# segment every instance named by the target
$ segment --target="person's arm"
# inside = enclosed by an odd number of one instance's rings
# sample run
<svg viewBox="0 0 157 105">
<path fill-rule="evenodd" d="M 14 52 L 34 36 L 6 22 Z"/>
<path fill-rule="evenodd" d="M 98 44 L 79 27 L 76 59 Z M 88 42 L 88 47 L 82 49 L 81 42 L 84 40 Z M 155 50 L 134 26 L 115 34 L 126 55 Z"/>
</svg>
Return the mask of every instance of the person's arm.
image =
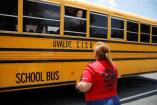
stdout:
<svg viewBox="0 0 157 105">
<path fill-rule="evenodd" d="M 80 81 L 82 82 L 78 82 L 76 87 L 82 92 L 86 92 L 91 88 L 92 84 L 93 83 L 84 82 Z"/>
<path fill-rule="evenodd" d="M 82 92 L 88 92 L 86 91 L 90 90 L 91 86 L 92 88 L 93 77 L 92 70 L 88 67 L 87 66 L 83 72 L 82 76 L 81 81 L 76 84 L 76 88 L 80 90 Z"/>
</svg>

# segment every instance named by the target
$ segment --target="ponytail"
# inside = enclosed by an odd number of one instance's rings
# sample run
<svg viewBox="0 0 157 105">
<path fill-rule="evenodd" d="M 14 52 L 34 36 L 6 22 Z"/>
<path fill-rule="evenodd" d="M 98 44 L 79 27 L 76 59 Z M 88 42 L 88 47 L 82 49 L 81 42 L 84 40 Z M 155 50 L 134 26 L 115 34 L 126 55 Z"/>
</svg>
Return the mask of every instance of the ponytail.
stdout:
<svg viewBox="0 0 157 105">
<path fill-rule="evenodd" d="M 113 62 L 111 56 L 110 58 L 110 54 L 107 54 L 106 57 L 106 59 L 110 65 L 113 65 Z"/>
<path fill-rule="evenodd" d="M 103 60 L 103 59 L 107 60 L 110 65 L 113 65 L 113 62 L 111 57 L 110 56 L 110 48 L 108 47 L 109 46 L 102 42 L 97 42 L 94 47 L 94 51 L 96 54 L 97 59 L 99 60 Z"/>
</svg>

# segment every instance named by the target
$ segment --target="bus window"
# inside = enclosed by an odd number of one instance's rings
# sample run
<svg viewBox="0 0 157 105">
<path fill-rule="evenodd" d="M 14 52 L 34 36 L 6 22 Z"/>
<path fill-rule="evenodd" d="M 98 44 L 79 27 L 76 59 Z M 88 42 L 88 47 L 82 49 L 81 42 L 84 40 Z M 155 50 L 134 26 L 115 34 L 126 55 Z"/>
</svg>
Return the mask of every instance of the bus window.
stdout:
<svg viewBox="0 0 157 105">
<path fill-rule="evenodd" d="M 64 22 L 65 27 L 64 25 L 64 34 L 66 35 L 77 36 L 81 36 L 86 37 L 86 12 L 85 10 L 69 7 L 65 7 L 65 11 Z"/>
<path fill-rule="evenodd" d="M 152 43 L 157 43 L 157 26 L 153 26 L 152 29 Z"/>
<path fill-rule="evenodd" d="M 141 30 L 140 41 L 143 42 L 148 42 L 146 43 L 150 42 L 150 25 L 146 24 L 141 24 Z"/>
<path fill-rule="evenodd" d="M 105 38 L 106 39 L 107 38 L 108 28 L 107 29 L 108 25 L 108 17 L 106 15 L 95 13 L 90 13 L 90 37 L 101 38 Z"/>
<path fill-rule="evenodd" d="M 0 30 L 11 31 L 17 31 L 17 21 L 18 17 L 17 19 L 18 15 L 17 17 L 18 11 L 18 0 L 0 0 Z"/>
<path fill-rule="evenodd" d="M 55 34 L 59 34 L 60 22 L 60 7 L 56 5 L 50 4 L 43 2 L 40 1 L 40 2 L 28 0 L 24 0 L 24 18 L 23 20 L 24 24 L 23 28 L 24 32 L 29 32 L 40 33 Z"/>
<path fill-rule="evenodd" d="M 127 23 L 127 41 L 131 41 L 138 42 L 138 23 L 137 22 L 128 20 Z"/>
<path fill-rule="evenodd" d="M 124 20 L 119 18 L 111 17 L 111 38 L 125 39 L 124 38 Z"/>
</svg>

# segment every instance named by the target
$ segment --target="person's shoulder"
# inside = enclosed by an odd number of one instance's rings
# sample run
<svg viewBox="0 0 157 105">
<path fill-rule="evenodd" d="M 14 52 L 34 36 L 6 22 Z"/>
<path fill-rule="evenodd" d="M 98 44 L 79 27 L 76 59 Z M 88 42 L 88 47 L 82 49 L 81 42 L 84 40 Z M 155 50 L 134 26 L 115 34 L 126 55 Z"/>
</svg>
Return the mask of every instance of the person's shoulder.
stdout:
<svg viewBox="0 0 157 105">
<path fill-rule="evenodd" d="M 86 73 L 91 74 L 93 75 L 95 70 L 95 67 L 92 65 L 96 63 L 94 62 L 90 62 L 92 63 L 89 63 L 85 66 L 84 73 L 88 74 Z"/>
<path fill-rule="evenodd" d="M 117 67 L 117 64 L 115 63 L 113 63 L 113 66 Z"/>
<path fill-rule="evenodd" d="M 113 68 L 116 69 L 117 69 L 117 64 L 113 63 Z"/>
<path fill-rule="evenodd" d="M 97 71 L 98 67 L 99 69 L 101 65 L 99 61 L 93 61 L 95 62 L 91 62 L 91 63 L 87 65 L 88 68 L 93 71 Z"/>
<path fill-rule="evenodd" d="M 88 66 L 92 67 L 96 66 L 98 62 L 96 61 L 89 63 Z"/>
</svg>

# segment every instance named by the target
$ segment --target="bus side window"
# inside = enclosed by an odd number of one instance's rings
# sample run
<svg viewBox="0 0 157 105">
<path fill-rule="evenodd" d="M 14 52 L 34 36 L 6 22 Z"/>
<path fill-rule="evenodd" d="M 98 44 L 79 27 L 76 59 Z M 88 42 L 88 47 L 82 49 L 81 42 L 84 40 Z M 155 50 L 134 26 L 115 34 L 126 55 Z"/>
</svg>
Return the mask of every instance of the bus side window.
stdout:
<svg viewBox="0 0 157 105">
<path fill-rule="evenodd" d="M 138 42 L 138 22 L 130 20 L 127 20 L 127 41 L 136 42 Z"/>
<path fill-rule="evenodd" d="M 149 43 L 150 41 L 150 25 L 142 23 L 141 24 L 141 30 L 140 41 L 145 43 Z"/>
<path fill-rule="evenodd" d="M 69 7 L 65 7 L 65 11 L 64 22 L 64 35 L 79 36 L 87 37 L 86 36 L 86 11 L 81 9 Z"/>
<path fill-rule="evenodd" d="M 60 6 L 53 4 L 51 4 L 43 2 L 34 1 L 24 0 L 24 10 L 23 23 L 24 21 L 23 28 L 24 32 L 31 32 L 38 33 L 55 34 L 59 34 L 60 30 L 59 32 L 60 26 Z"/>
<path fill-rule="evenodd" d="M 111 17 L 111 38 L 115 39 L 113 38 L 118 39 L 122 39 L 123 41 L 124 37 L 124 19 L 119 18 L 115 17 Z"/>
<path fill-rule="evenodd" d="M 18 0 L 0 0 L 0 30 L 9 31 L 17 31 L 18 26 L 17 25 L 17 21 L 18 17 L 17 19 L 18 15 L 17 17 L 18 9 Z"/>
<path fill-rule="evenodd" d="M 157 26 L 153 26 L 152 29 L 152 43 L 156 43 L 157 45 Z"/>
<path fill-rule="evenodd" d="M 90 15 L 90 37 L 98 38 L 102 38 L 106 39 L 107 38 L 108 28 L 108 17 L 106 15 L 98 13 L 91 12 Z"/>
</svg>

